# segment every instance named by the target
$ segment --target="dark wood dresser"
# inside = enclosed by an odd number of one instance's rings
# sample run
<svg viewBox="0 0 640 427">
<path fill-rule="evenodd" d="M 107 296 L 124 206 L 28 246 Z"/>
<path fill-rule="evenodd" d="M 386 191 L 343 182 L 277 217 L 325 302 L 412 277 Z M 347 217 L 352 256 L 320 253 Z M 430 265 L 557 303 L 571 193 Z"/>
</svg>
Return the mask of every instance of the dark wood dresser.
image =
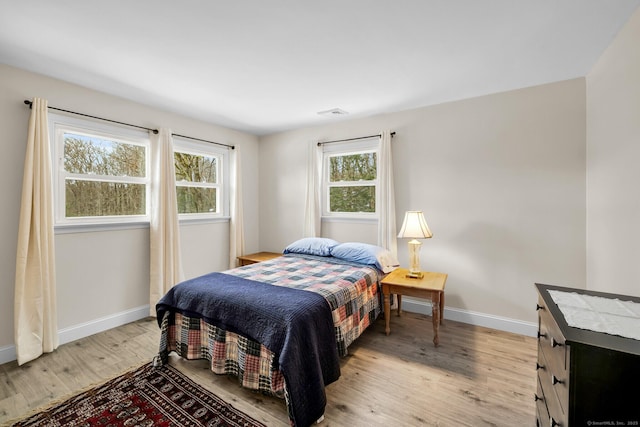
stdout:
<svg viewBox="0 0 640 427">
<path fill-rule="evenodd" d="M 569 326 L 559 308 L 554 302 L 548 291 L 555 290 L 632 301 L 640 303 L 640 298 L 536 283 L 539 296 L 537 305 L 539 329 L 538 334 L 537 391 L 536 396 L 537 426 L 640 426 L 640 341 Z"/>
</svg>

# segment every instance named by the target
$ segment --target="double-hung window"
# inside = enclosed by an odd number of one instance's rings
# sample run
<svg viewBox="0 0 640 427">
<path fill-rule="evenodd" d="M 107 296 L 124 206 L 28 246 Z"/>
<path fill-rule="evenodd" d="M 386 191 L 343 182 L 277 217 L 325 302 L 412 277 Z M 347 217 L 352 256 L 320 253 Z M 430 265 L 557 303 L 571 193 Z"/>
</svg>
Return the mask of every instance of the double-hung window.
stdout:
<svg viewBox="0 0 640 427">
<path fill-rule="evenodd" d="M 378 176 L 379 138 L 372 138 L 363 141 L 327 144 L 323 148 L 323 215 L 329 217 L 377 218 L 378 184 Z"/>
<path fill-rule="evenodd" d="M 54 201 L 56 225 L 120 224 L 149 221 L 151 193 L 151 143 L 147 132 L 55 114 L 49 114 L 53 157 Z M 181 219 L 209 219 L 229 216 L 229 153 L 227 148 L 205 143 L 197 143 L 175 136 L 174 141 L 174 156 L 177 204 Z"/>
<path fill-rule="evenodd" d="M 193 218 L 209 218 L 222 217 L 228 215 L 228 149 L 205 143 L 195 143 L 175 136 L 174 141 L 174 157 L 176 188 L 178 211 L 182 219 Z"/>
<path fill-rule="evenodd" d="M 116 126 L 98 124 L 88 121 L 50 114 L 50 122 L 54 167 L 54 200 L 56 224 L 86 224 L 149 221 L 149 138 L 146 132 L 134 131 Z"/>
</svg>

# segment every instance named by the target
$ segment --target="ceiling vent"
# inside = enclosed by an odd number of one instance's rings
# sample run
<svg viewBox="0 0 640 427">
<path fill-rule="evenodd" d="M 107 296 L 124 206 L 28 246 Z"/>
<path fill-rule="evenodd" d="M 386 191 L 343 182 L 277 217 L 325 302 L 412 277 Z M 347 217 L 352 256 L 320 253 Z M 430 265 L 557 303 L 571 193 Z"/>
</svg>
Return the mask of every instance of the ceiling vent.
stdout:
<svg viewBox="0 0 640 427">
<path fill-rule="evenodd" d="M 319 115 L 328 116 L 332 116 L 345 115 L 349 114 L 348 112 L 339 108 L 334 108 L 332 109 L 318 112 Z"/>
</svg>

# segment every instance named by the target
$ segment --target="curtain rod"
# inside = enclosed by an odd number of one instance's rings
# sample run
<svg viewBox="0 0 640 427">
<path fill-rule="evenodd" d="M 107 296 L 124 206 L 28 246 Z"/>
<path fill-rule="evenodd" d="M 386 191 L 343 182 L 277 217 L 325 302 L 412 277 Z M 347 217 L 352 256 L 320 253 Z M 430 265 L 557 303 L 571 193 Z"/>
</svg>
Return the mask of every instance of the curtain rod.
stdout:
<svg viewBox="0 0 640 427">
<path fill-rule="evenodd" d="M 50 106 L 47 107 L 50 109 L 55 110 L 72 114 L 81 116 L 100 120 L 123 125 L 140 129 L 142 129 L 153 132 L 154 134 L 158 134 L 158 130 L 136 125 L 99 117 L 86 114 L 58 108 Z M 29 105 L 30 110 L 32 107 L 32 101 L 28 100 L 24 100 L 24 104 Z"/>
<path fill-rule="evenodd" d="M 235 149 L 235 145 L 231 145 L 220 143 L 213 141 L 201 139 L 178 134 L 172 134 L 172 136 L 174 136 L 202 142 L 204 142 L 217 145 L 226 147 L 231 149 Z"/>
<path fill-rule="evenodd" d="M 95 119 L 137 128 L 142 129 L 153 132 L 154 134 L 158 134 L 158 130 L 145 127 L 122 122 L 90 115 L 86 114 L 58 108 L 50 106 L 47 107 L 50 109 L 60 111 L 72 114 Z M 193 140 L 224 146 L 225 146 L 235 150 L 235 146 L 229 145 L 192 137 L 176 134 L 172 134 L 172 136 L 176 136 Z M 29 108 L 32 108 L 32 101 L 28 100 L 24 100 L 24 104 L 29 105 Z"/>
<path fill-rule="evenodd" d="M 383 135 L 379 134 L 375 134 L 377 135 L 371 135 L 359 137 L 345 139 L 328 141 L 322 142 L 318 142 L 317 145 L 320 146 L 325 145 L 323 144 L 328 144 L 340 142 L 344 142 L 357 140 L 371 138 L 376 137 L 380 137 Z M 392 132 L 390 133 L 391 137 L 395 136 L 396 132 Z"/>
</svg>

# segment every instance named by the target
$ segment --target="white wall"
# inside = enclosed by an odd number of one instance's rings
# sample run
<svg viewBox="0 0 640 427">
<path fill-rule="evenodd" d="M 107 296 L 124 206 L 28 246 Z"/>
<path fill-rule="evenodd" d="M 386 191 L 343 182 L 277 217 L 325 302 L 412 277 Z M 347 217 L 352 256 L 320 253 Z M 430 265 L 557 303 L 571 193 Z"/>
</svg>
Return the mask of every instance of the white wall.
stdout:
<svg viewBox="0 0 640 427">
<path fill-rule="evenodd" d="M 567 81 L 402 112 L 271 135 L 260 139 L 261 166 L 260 171 L 260 243 L 263 250 L 279 251 L 290 242 L 301 237 L 304 209 L 307 147 L 315 141 L 370 135 L 386 129 L 397 132 L 392 143 L 394 162 L 398 228 L 408 209 L 422 209 L 435 237 L 423 242 L 421 257 L 423 269 L 449 273 L 445 302 L 450 312 L 474 313 L 532 323 L 536 320 L 534 281 L 585 288 L 586 280 L 585 251 L 585 115 L 585 79 Z M 375 225 L 331 222 L 323 224 L 323 233 L 339 240 L 361 240 L 375 243 Z M 406 241 L 399 240 L 399 259 L 405 266 L 408 262 Z"/>
<path fill-rule="evenodd" d="M 29 110 L 21 102 L 35 96 L 48 99 L 51 105 L 150 127 L 167 126 L 179 133 L 238 145 L 242 151 L 247 252 L 262 250 L 278 251 L 302 235 L 307 146 L 316 141 L 374 134 L 386 128 L 397 132 L 393 145 L 398 223 L 407 209 L 423 209 L 435 237 L 423 242 L 422 259 L 424 268 L 449 273 L 446 304 L 449 313 L 468 313 L 528 323 L 535 322 L 533 281 L 639 295 L 640 201 L 638 194 L 640 146 L 640 51 L 635 44 L 640 38 L 640 11 L 636 12 L 585 79 L 578 79 L 413 110 L 287 132 L 261 138 L 200 122 L 0 64 L 0 141 L 3 147 L 0 168 L 4 190 L 0 213 L 0 361 L 13 345 L 13 292 L 18 215 Z M 148 229 L 56 235 L 60 327 L 66 330 L 135 309 L 147 303 L 148 261 Z M 228 229 L 224 223 L 181 226 L 185 268 L 188 277 L 227 267 Z M 323 222 L 323 234 L 341 240 L 375 241 L 375 223 Z M 399 241 L 399 258 L 406 265 L 406 243 Z"/>
<path fill-rule="evenodd" d="M 587 267 L 588 289 L 640 296 L 640 47 L 640 8 L 620 32 L 587 76 Z"/>
<path fill-rule="evenodd" d="M 247 251 L 258 251 L 258 137 L 158 110 L 71 84 L 0 64 L 0 143 L 4 149 L 0 160 L 0 174 L 3 185 L 3 196 L 0 205 L 0 340 L 0 363 L 10 359 L 13 352 L 13 307 L 17 232 L 28 119 L 31 110 L 22 101 L 38 96 L 47 99 L 52 106 L 152 128 L 169 127 L 176 133 L 236 145 L 242 156 Z M 61 340 L 73 339 L 106 326 L 114 326 L 117 322 L 143 316 L 147 313 L 149 277 L 149 227 L 131 229 L 63 234 L 57 233 L 55 237 L 59 327 L 62 331 Z M 188 277 L 228 268 L 228 222 L 181 225 L 184 269 Z"/>
</svg>

